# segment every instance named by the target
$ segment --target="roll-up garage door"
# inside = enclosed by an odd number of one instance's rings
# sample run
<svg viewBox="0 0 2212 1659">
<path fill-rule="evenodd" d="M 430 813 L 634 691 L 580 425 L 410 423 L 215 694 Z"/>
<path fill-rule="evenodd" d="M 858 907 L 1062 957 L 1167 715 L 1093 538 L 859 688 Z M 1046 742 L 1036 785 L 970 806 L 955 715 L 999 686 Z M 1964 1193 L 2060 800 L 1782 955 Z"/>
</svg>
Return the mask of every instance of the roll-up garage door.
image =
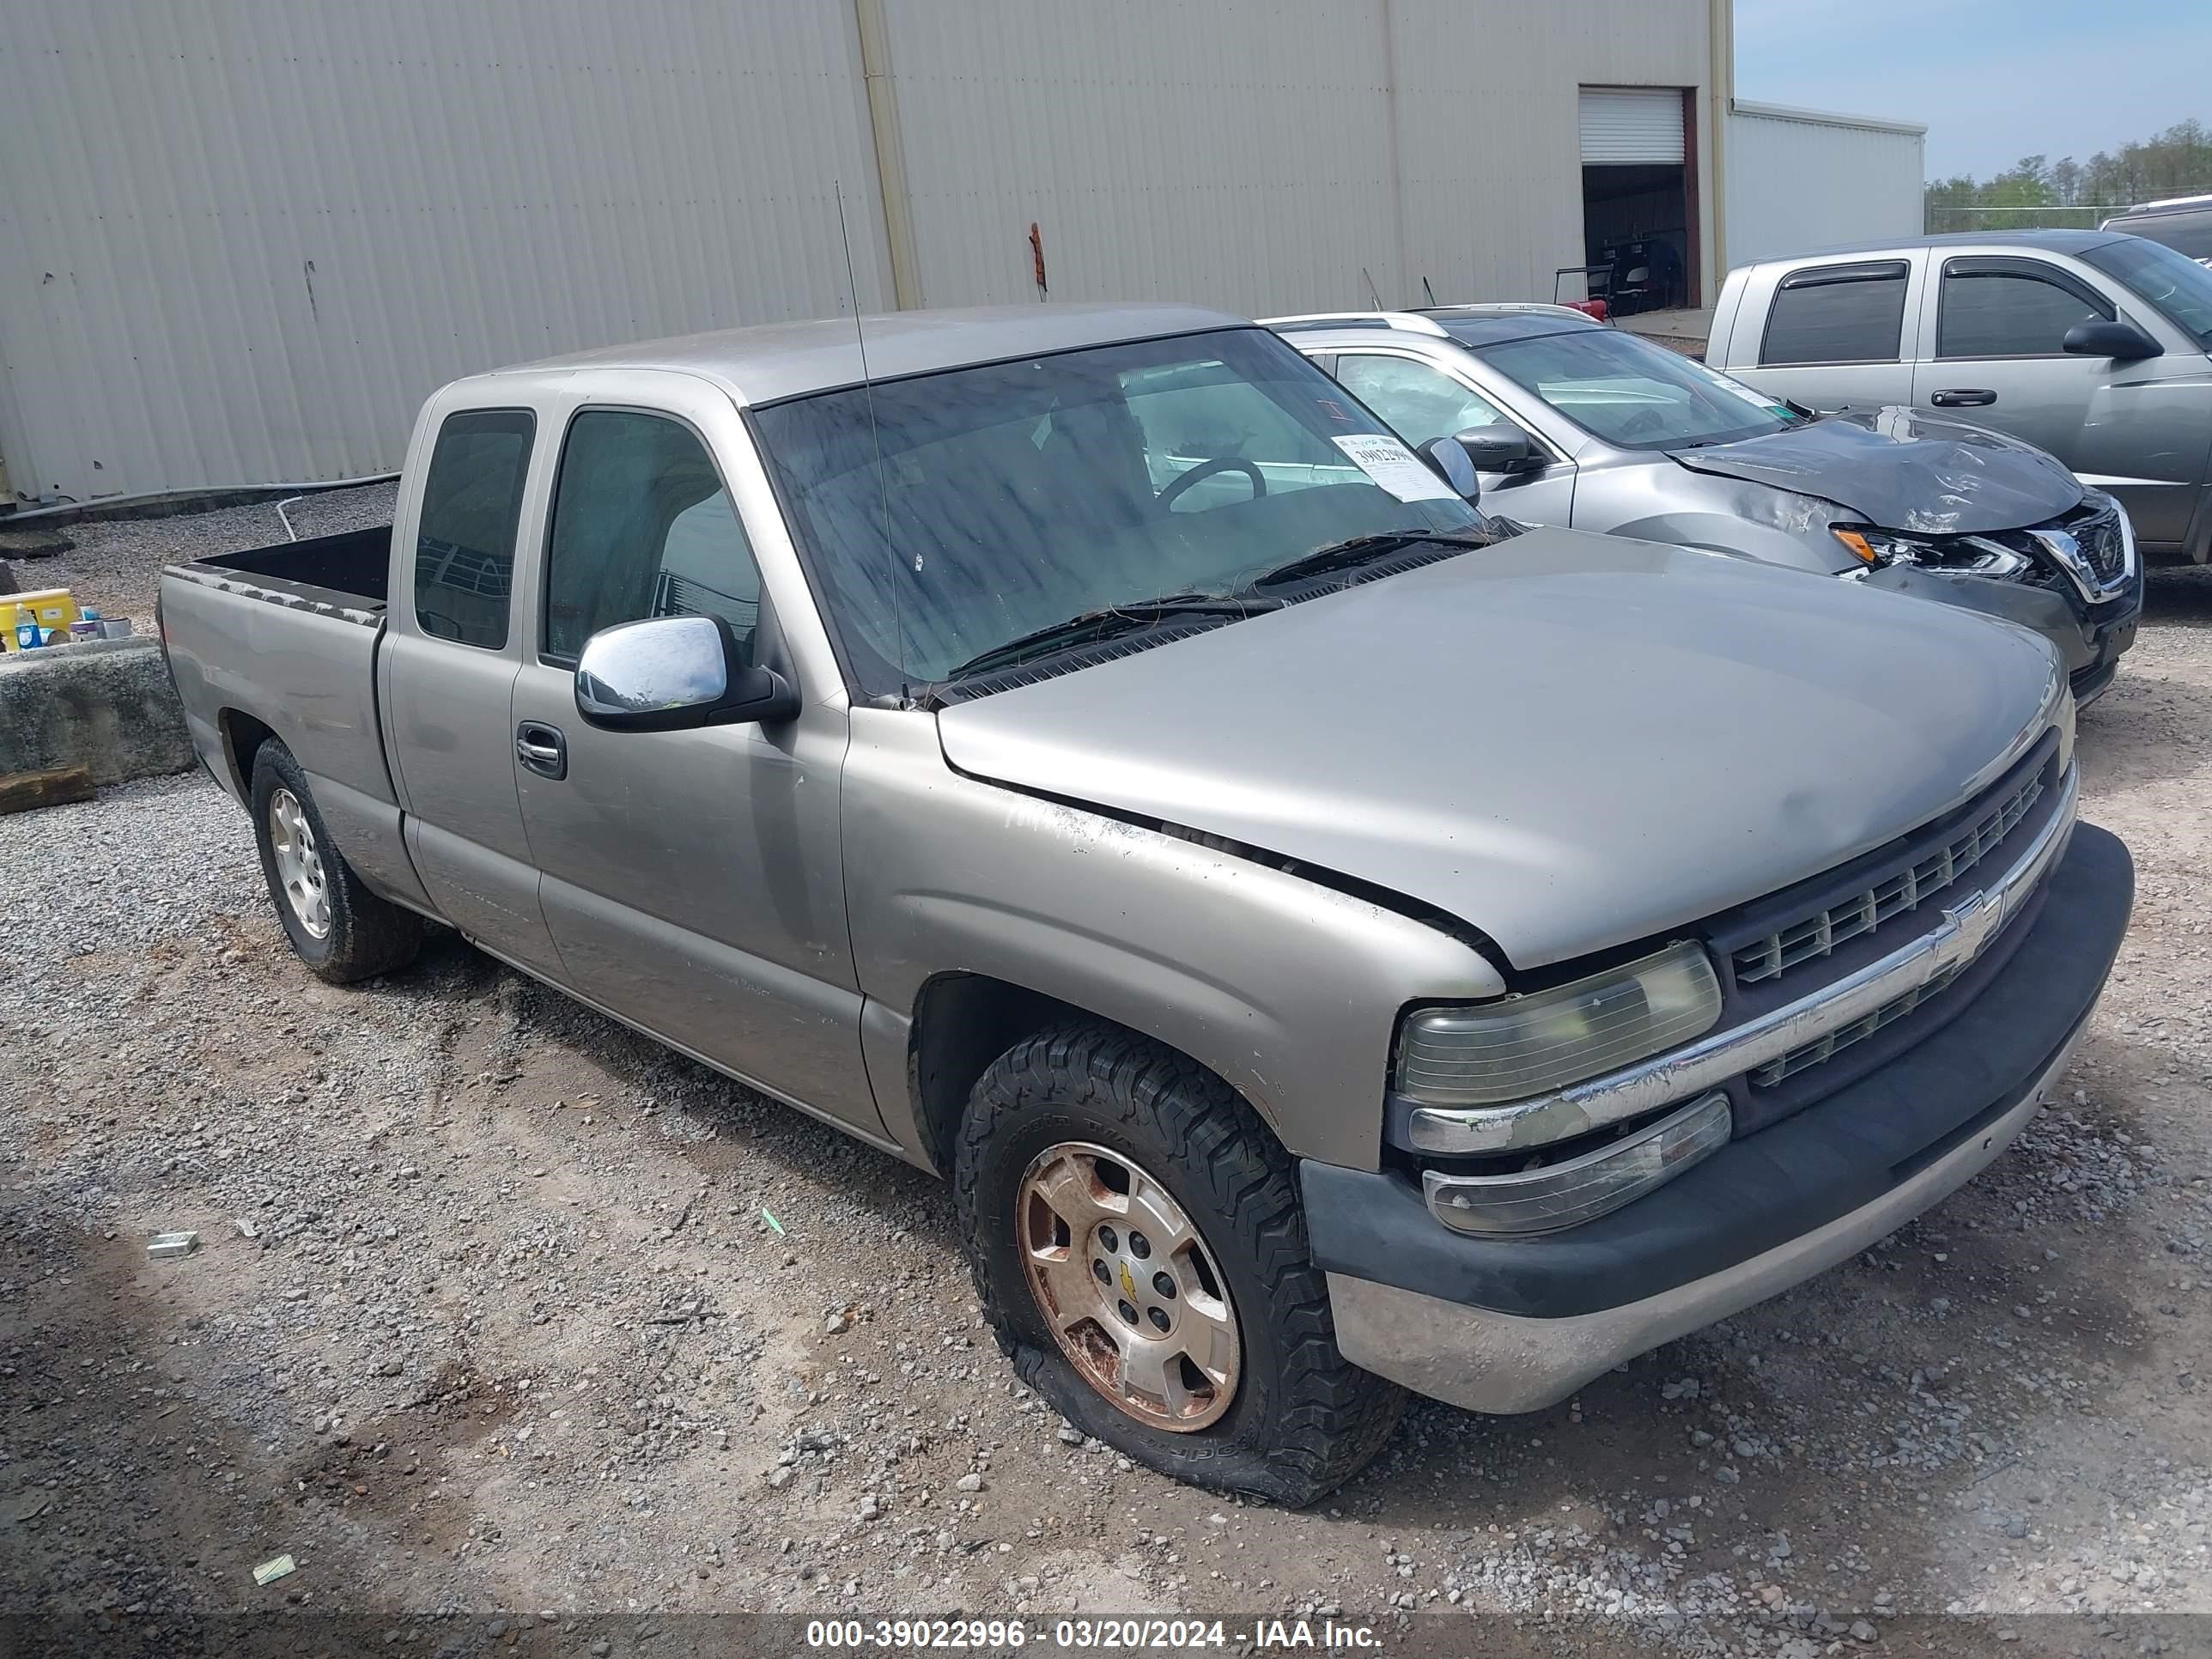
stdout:
<svg viewBox="0 0 2212 1659">
<path fill-rule="evenodd" d="M 1679 88 L 1583 88 L 1580 94 L 1581 159 L 1583 165 L 1681 164 L 1685 161 L 1684 99 Z"/>
</svg>

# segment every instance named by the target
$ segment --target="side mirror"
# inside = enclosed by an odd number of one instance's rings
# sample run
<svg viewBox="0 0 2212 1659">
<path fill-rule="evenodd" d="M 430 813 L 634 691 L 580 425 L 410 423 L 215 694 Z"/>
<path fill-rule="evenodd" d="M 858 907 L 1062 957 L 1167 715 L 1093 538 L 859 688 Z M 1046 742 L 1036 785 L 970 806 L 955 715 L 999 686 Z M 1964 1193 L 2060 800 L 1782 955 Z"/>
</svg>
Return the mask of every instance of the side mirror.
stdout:
<svg viewBox="0 0 2212 1659">
<path fill-rule="evenodd" d="M 1474 503 L 1480 500 L 1480 483 L 1475 466 L 1456 441 L 1451 438 L 1437 438 L 1424 447 L 1424 453 L 1451 488 L 1466 501 Z"/>
<path fill-rule="evenodd" d="M 2125 361 L 2137 361 L 2162 355 L 2162 348 L 2135 325 L 2124 321 L 2099 319 L 2078 323 L 2069 329 L 2062 339 L 2062 349 L 2068 354 Z"/>
<path fill-rule="evenodd" d="M 1468 428 L 1455 434 L 1452 441 L 1479 471 L 1507 473 L 1540 470 L 1545 464 L 1543 458 L 1534 451 L 1526 434 L 1510 425 L 1495 424 Z"/>
<path fill-rule="evenodd" d="M 717 617 L 687 615 L 649 618 L 605 628 L 586 640 L 574 673 L 574 698 L 579 713 L 587 723 L 610 730 L 674 730 L 713 725 L 777 721 L 794 717 L 800 707 L 796 692 L 774 671 L 744 665 L 727 623 Z"/>
</svg>

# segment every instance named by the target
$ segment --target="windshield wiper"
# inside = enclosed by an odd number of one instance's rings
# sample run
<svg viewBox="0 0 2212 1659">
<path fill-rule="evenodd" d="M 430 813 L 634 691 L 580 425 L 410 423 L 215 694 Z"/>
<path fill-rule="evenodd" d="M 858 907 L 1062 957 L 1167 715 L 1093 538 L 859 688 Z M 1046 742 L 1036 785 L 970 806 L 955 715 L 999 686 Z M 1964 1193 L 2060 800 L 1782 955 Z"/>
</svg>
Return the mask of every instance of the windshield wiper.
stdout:
<svg viewBox="0 0 2212 1659">
<path fill-rule="evenodd" d="M 1424 542 L 1477 549 L 1492 544 L 1492 537 L 1410 529 L 1364 535 L 1327 545 L 1262 573 L 1237 591 L 1246 592 L 1359 565 Z"/>
<path fill-rule="evenodd" d="M 1219 616 L 1238 618 L 1281 608 L 1283 601 L 1262 598 L 1224 598 L 1193 593 L 1168 596 L 1097 609 L 1048 625 L 997 645 L 957 665 L 943 678 L 951 680 L 1009 665 L 1058 647 L 1098 642 L 1188 616 Z"/>
</svg>

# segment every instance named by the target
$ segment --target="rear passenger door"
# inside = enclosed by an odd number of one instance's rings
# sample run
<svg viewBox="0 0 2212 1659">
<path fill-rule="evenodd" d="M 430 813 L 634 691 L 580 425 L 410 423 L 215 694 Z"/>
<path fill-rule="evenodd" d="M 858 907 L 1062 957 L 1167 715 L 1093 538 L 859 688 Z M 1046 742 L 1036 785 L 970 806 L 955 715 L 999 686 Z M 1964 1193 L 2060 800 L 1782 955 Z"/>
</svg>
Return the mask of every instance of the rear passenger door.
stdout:
<svg viewBox="0 0 2212 1659">
<path fill-rule="evenodd" d="M 626 404 L 618 382 L 567 412 L 538 560 L 532 562 L 532 611 L 513 713 L 518 787 L 544 912 L 571 988 L 585 999 L 771 1092 L 879 1139 L 884 1133 L 862 1068 L 859 1033 L 860 1000 L 845 916 L 838 820 L 846 713 L 800 682 L 784 650 L 746 525 L 720 458 L 758 471 L 746 434 L 726 396 L 688 378 L 656 375 Z M 722 617 L 751 663 L 775 667 L 798 686 L 805 708 L 792 721 L 667 731 L 612 731 L 586 724 L 576 708 L 574 669 L 591 635 L 621 623 L 683 613 Z"/>
<path fill-rule="evenodd" d="M 1753 354 L 1733 353 L 1728 372 L 1763 391 L 1820 410 L 1902 404 L 1912 398 L 1912 379 L 1905 320 L 1917 316 L 1923 256 L 1915 253 L 1891 258 L 1809 262 L 1788 270 L 1778 277 Z"/>
<path fill-rule="evenodd" d="M 516 620 L 515 553 L 537 441 L 537 416 L 530 408 L 454 409 L 436 423 L 428 457 L 410 456 L 409 473 L 423 483 L 394 526 L 395 544 L 407 549 L 408 564 L 390 599 L 378 673 L 386 749 L 405 811 L 407 850 L 426 890 L 446 919 L 490 950 L 546 975 L 558 975 L 559 962 L 543 916 L 514 777 L 511 702 L 526 631 Z"/>
</svg>

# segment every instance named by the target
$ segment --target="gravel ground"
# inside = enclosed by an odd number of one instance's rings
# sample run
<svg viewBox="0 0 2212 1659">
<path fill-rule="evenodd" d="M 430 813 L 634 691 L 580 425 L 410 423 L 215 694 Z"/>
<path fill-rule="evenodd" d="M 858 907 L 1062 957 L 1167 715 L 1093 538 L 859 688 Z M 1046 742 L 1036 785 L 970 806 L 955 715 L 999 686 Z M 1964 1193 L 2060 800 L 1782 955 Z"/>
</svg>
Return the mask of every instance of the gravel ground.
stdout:
<svg viewBox="0 0 2212 1659">
<path fill-rule="evenodd" d="M 696 1613 L 1073 1615 L 1152 1611 L 1224 1616 L 1230 1649 L 1260 1616 L 1368 1624 L 1402 1651 L 2196 1653 L 2212 1651 L 2212 1048 L 2204 826 L 2212 811 L 2212 572 L 2154 577 L 2148 624 L 2113 692 L 2081 720 L 2087 816 L 2122 833 L 2139 860 L 2140 902 L 2118 975 L 2052 1110 L 1984 1177 L 1883 1245 L 1785 1297 L 1620 1369 L 1556 1410 L 1504 1420 L 1418 1405 L 1379 1463 L 1311 1512 L 1248 1507 L 1173 1485 L 1085 1443 L 1014 1382 L 977 1322 L 945 1195 L 927 1177 L 743 1091 L 442 938 L 404 975 L 348 991 L 322 986 L 293 962 L 261 890 L 244 815 L 198 775 L 0 821 L 8 942 L 0 966 L 0 1626 L 108 1652 L 237 1651 L 240 1613 L 331 1613 L 319 1645 L 398 1653 L 767 1651 Z M 151 1231 L 197 1229 L 193 1255 L 149 1260 Z M 193 545 L 263 533 L 252 508 L 225 531 L 191 523 Z M 251 1569 L 284 1552 L 297 1571 L 258 1588 Z M 138 527 L 173 545 L 186 520 Z"/>
</svg>

